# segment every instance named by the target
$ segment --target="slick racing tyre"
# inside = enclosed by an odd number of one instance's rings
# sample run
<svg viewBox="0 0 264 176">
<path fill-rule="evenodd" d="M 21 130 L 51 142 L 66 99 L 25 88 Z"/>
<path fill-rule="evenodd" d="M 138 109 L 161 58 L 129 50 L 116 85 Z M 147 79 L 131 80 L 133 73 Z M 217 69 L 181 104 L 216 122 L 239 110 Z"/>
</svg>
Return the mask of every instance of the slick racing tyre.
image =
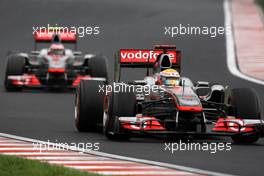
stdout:
<svg viewBox="0 0 264 176">
<path fill-rule="evenodd" d="M 18 56 L 13 55 L 13 56 L 8 57 L 6 68 L 5 79 L 5 89 L 8 91 L 21 91 L 22 89 L 22 87 L 18 87 L 13 85 L 11 80 L 8 80 L 8 77 L 11 76 L 18 76 L 23 75 L 23 74 L 25 70 L 26 61 L 24 57 Z"/>
<path fill-rule="evenodd" d="M 106 120 L 104 124 L 104 132 L 106 137 L 111 140 L 128 140 L 130 137 L 130 135 L 122 130 L 119 122 L 118 117 L 131 117 L 135 116 L 136 97 L 134 93 L 126 92 L 113 92 L 108 98 L 106 102 L 107 106 L 107 108 L 105 108 L 105 112 Z"/>
<path fill-rule="evenodd" d="M 260 119 L 260 105 L 257 94 L 256 93 L 253 89 L 245 88 L 238 88 L 236 89 L 232 89 L 231 92 L 231 104 L 234 108 L 234 113 L 236 117 L 239 117 L 245 119 Z"/>
<path fill-rule="evenodd" d="M 77 89 L 75 99 L 75 124 L 78 131 L 83 132 L 102 132 L 103 110 L 104 94 L 103 92 L 99 92 L 99 86 L 103 86 L 105 84 L 103 81 L 89 80 L 84 80 L 86 81 L 81 81 Z"/>
<path fill-rule="evenodd" d="M 93 77 L 99 77 L 106 78 L 106 81 L 108 81 L 107 64 L 106 58 L 101 56 L 96 56 L 92 58 L 91 58 L 89 62 L 89 64 L 92 78 Z"/>
<path fill-rule="evenodd" d="M 230 97 L 231 102 L 230 102 L 234 110 L 234 112 L 233 112 L 235 116 L 244 119 L 260 119 L 261 117 L 261 112 L 259 100 L 256 93 L 253 89 L 243 88 L 239 88 L 231 90 L 231 99 Z M 256 132 L 252 134 L 240 135 L 236 135 L 232 137 L 233 141 L 236 143 L 252 143 L 256 142 L 259 138 L 259 136 Z"/>
</svg>

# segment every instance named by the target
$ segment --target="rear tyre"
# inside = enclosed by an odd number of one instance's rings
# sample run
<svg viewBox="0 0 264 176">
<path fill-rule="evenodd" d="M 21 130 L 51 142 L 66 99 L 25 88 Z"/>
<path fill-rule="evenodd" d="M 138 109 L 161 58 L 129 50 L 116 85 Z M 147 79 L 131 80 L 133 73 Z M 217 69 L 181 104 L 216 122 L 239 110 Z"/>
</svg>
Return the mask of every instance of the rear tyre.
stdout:
<svg viewBox="0 0 264 176">
<path fill-rule="evenodd" d="M 8 80 L 8 77 L 11 76 L 19 76 L 24 74 L 25 70 L 26 61 L 24 57 L 18 56 L 10 56 L 7 61 L 5 77 L 5 83 L 4 81 L 5 89 L 8 91 L 21 91 L 22 89 L 22 87 L 18 87 L 13 85 L 11 80 Z"/>
<path fill-rule="evenodd" d="M 99 92 L 99 86 L 103 86 L 105 82 L 92 80 L 87 80 L 85 81 L 81 81 L 77 89 L 75 99 L 75 124 L 78 131 L 83 132 L 102 132 L 103 110 L 104 95 L 103 92 Z"/>
<path fill-rule="evenodd" d="M 89 60 L 89 64 L 92 78 L 93 77 L 99 77 L 106 78 L 106 82 L 108 80 L 107 65 L 106 58 L 101 56 L 96 56 L 92 58 Z"/>
<path fill-rule="evenodd" d="M 230 104 L 232 105 L 233 109 L 233 114 L 237 117 L 244 119 L 261 119 L 261 112 L 260 105 L 258 97 L 256 93 L 253 89 L 245 88 L 239 88 L 231 90 Z M 235 143 L 252 143 L 256 142 L 259 138 L 259 134 L 255 133 L 252 134 L 240 135 L 233 136 L 232 139 Z"/>
<path fill-rule="evenodd" d="M 135 112 L 136 98 L 134 93 L 126 92 L 113 92 L 108 98 L 109 103 L 108 104 L 108 109 L 106 113 L 106 120 L 104 128 L 104 132 L 106 137 L 111 140 L 128 140 L 131 136 L 123 130 L 122 129 L 119 122 L 118 117 L 131 117 L 135 116 Z"/>
</svg>

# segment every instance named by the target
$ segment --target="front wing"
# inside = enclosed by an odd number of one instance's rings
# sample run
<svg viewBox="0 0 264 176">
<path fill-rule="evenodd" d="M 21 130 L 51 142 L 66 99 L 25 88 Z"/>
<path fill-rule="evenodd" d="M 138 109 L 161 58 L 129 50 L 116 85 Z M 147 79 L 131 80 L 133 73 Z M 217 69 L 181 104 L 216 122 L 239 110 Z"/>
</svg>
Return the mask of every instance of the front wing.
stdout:
<svg viewBox="0 0 264 176">
<path fill-rule="evenodd" d="M 252 134 L 257 135 L 260 137 L 264 137 L 264 121 L 255 119 L 243 119 L 231 117 L 221 118 L 214 124 L 212 128 L 207 128 L 206 132 L 192 131 L 179 131 L 175 130 L 175 131 L 168 130 L 162 125 L 162 121 L 159 120 L 154 117 L 119 117 L 120 127 L 122 131 L 137 135 L 156 136 L 213 136 L 224 136 L 245 135 L 250 135 Z"/>
<path fill-rule="evenodd" d="M 105 82 L 105 78 L 100 78 L 92 77 L 88 75 L 79 75 L 73 78 L 73 80 L 66 80 L 67 84 L 56 84 L 56 81 L 55 84 L 43 84 L 37 76 L 33 74 L 24 74 L 22 75 L 15 75 L 9 76 L 7 77 L 7 81 L 9 81 L 11 85 L 15 87 L 30 88 L 39 88 L 56 87 L 75 88 L 78 86 L 81 80 L 104 80 Z"/>
</svg>

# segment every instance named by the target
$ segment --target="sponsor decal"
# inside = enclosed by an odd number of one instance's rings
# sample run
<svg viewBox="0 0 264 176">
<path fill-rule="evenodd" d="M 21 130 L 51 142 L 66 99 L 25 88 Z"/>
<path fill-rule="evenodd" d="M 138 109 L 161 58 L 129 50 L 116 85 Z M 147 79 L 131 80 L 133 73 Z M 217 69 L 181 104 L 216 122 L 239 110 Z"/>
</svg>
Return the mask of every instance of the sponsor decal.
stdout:
<svg viewBox="0 0 264 176">
<path fill-rule="evenodd" d="M 156 60 L 158 56 L 158 55 L 162 54 L 163 50 L 148 50 L 142 49 L 144 50 L 138 49 L 121 49 L 120 52 L 120 62 L 123 63 L 148 63 L 146 62 L 154 63 Z M 170 60 L 171 58 L 172 63 L 176 63 L 177 61 L 177 55 L 176 51 L 167 51 L 167 55 L 168 53 Z"/>
</svg>

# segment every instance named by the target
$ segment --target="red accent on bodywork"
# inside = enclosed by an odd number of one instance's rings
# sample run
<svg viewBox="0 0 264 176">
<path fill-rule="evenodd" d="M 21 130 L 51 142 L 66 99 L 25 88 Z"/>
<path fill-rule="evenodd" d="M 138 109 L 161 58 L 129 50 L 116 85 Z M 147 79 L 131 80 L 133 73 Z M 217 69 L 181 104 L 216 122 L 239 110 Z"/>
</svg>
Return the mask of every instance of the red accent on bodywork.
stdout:
<svg viewBox="0 0 264 176">
<path fill-rule="evenodd" d="M 64 73 L 65 71 L 65 69 L 63 68 L 49 68 L 48 71 L 50 73 Z"/>
<path fill-rule="evenodd" d="M 184 111 L 197 112 L 202 112 L 203 108 L 200 106 L 181 106 L 177 105 L 177 107 L 180 111 Z"/>
<path fill-rule="evenodd" d="M 40 86 L 41 84 L 37 77 L 34 75 L 29 75 L 25 74 L 21 76 L 10 76 L 9 79 L 12 80 L 12 84 L 18 86 Z"/>
<path fill-rule="evenodd" d="M 212 131 L 219 132 L 250 132 L 254 131 L 254 129 L 253 127 L 249 125 L 245 125 L 243 119 L 225 118 L 219 118 L 217 122 L 212 130 Z"/>
<path fill-rule="evenodd" d="M 90 76 L 77 76 L 77 78 L 73 81 L 72 85 L 73 87 L 77 87 L 79 84 L 81 80 L 87 80 L 91 78 Z"/>
<path fill-rule="evenodd" d="M 132 124 L 129 122 L 122 121 L 121 124 L 124 129 L 133 130 L 139 130 L 148 131 L 155 130 L 153 131 L 157 130 L 162 131 L 166 130 L 160 123 L 160 122 L 153 117 L 149 117 L 144 116 L 140 117 L 136 117 L 140 119 L 141 118 L 151 118 L 151 120 L 146 120 L 143 125 L 143 127 L 144 128 L 140 127 L 141 123 L 140 120 L 138 123 L 134 123 Z"/>
<path fill-rule="evenodd" d="M 75 43 L 77 40 L 76 33 L 74 32 L 69 32 L 71 31 L 67 32 L 68 31 L 64 32 L 62 29 L 61 31 L 59 30 L 55 31 L 57 30 L 52 31 L 54 30 L 39 30 L 34 33 L 35 41 L 38 42 L 49 42 L 53 39 L 53 35 L 55 34 L 59 34 L 60 36 L 61 41 L 64 42 L 70 42 Z"/>
</svg>

